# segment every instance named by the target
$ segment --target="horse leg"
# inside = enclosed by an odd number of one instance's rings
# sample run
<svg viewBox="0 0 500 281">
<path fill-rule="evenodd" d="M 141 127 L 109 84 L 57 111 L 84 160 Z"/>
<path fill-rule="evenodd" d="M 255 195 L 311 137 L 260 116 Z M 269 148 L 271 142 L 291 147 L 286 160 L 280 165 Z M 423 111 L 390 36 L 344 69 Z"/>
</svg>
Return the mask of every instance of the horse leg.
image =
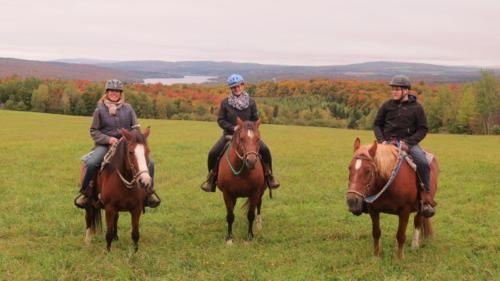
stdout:
<svg viewBox="0 0 500 281">
<path fill-rule="evenodd" d="M 117 213 L 114 220 L 114 236 L 113 240 L 118 241 L 117 228 L 117 224 L 119 216 L 119 212 L 117 212 Z"/>
<path fill-rule="evenodd" d="M 236 199 L 232 197 L 226 192 L 224 192 L 224 199 L 226 207 L 227 214 L 226 219 L 228 226 L 228 231 L 226 239 L 226 244 L 228 245 L 232 245 L 233 239 L 232 229 L 232 225 L 234 221 L 234 208 L 236 201 Z"/>
<path fill-rule="evenodd" d="M 109 253 L 110 250 L 112 241 L 115 235 L 115 231 L 114 226 L 115 218 L 117 215 L 117 210 L 110 206 L 107 206 L 105 211 L 106 215 L 107 232 L 106 233 L 107 249 Z"/>
<path fill-rule="evenodd" d="M 404 245 L 406 238 L 406 230 L 409 218 L 410 211 L 408 210 L 403 210 L 399 215 L 399 222 L 397 234 L 398 249 L 397 254 L 399 259 L 404 259 Z"/>
<path fill-rule="evenodd" d="M 381 252 L 380 241 L 381 232 L 380 225 L 380 217 L 378 212 L 370 212 L 370 216 L 372 221 L 372 234 L 374 241 L 374 255 L 378 257 L 379 257 Z"/>
<path fill-rule="evenodd" d="M 249 204 L 247 213 L 248 225 L 247 241 L 252 241 L 254 236 L 253 231 L 253 224 L 255 217 L 255 210 L 256 206 L 255 202 L 254 197 L 250 197 L 252 198 L 249 198 Z"/>
<path fill-rule="evenodd" d="M 411 246 L 413 250 L 414 250 L 418 249 L 420 245 L 420 241 L 421 233 L 423 226 L 423 216 L 421 216 L 417 211 L 417 213 L 414 218 L 414 235 L 413 237 Z"/>
<path fill-rule="evenodd" d="M 141 214 L 141 208 L 137 208 L 131 211 L 132 227 L 131 237 L 134 243 L 134 249 L 136 253 L 138 251 L 139 231 L 139 221 Z"/>
<path fill-rule="evenodd" d="M 91 227 L 92 221 L 92 213 L 91 215 L 92 210 L 86 207 L 85 212 L 86 228 L 84 241 L 88 246 L 91 242 L 92 238 L 92 231 Z"/>
<path fill-rule="evenodd" d="M 258 231 L 262 230 L 262 223 L 261 210 L 261 206 L 262 200 L 260 199 L 257 205 L 257 209 L 256 226 Z"/>
</svg>

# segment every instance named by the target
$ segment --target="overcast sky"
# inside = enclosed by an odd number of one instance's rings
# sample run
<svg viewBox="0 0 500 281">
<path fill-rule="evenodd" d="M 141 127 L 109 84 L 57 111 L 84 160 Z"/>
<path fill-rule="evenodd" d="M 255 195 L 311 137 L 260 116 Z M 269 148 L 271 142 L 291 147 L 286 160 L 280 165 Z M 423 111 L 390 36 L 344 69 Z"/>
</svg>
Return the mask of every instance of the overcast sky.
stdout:
<svg viewBox="0 0 500 281">
<path fill-rule="evenodd" d="M 124 0 L 86 0 L 82 1 L 52 0 L 36 1 L 16 0 L 10 1 L 0 0 L 0 57 L 46 60 L 65 58 L 86 58 L 120 60 L 133 60 L 156 59 L 170 61 L 193 60 L 209 60 L 304 65 L 321 65 L 344 64 L 378 60 L 420 62 L 453 65 L 500 66 L 500 0 L 422 0 L 418 1 L 360 0 L 343 1 L 331 0 L 308 0 L 304 1 L 282 0 L 144 0 L 140 1 Z"/>
</svg>

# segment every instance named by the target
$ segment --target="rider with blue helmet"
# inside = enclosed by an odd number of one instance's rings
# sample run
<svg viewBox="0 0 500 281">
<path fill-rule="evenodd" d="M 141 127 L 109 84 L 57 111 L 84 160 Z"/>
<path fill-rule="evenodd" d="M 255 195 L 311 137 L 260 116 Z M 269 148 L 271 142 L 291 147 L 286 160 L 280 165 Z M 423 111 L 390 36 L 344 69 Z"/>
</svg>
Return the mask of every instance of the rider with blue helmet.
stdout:
<svg viewBox="0 0 500 281">
<path fill-rule="evenodd" d="M 219 126 L 223 129 L 223 134 L 220 138 L 214 145 L 210 151 L 208 157 L 208 167 L 209 173 L 206 181 L 202 184 L 201 189 L 207 192 L 215 192 L 216 186 L 216 181 L 218 166 L 218 160 L 228 140 L 228 136 L 232 136 L 234 132 L 238 129 L 237 122 L 237 116 L 243 121 L 257 121 L 259 118 L 256 103 L 245 90 L 245 85 L 243 77 L 238 74 L 233 74 L 227 78 L 227 84 L 231 90 L 229 96 L 222 101 L 220 105 L 217 122 Z M 260 149 L 259 153 L 262 157 L 265 171 L 266 182 L 270 188 L 278 188 L 280 184 L 274 177 L 272 173 L 272 159 L 270 151 L 266 144 L 260 139 Z"/>
</svg>

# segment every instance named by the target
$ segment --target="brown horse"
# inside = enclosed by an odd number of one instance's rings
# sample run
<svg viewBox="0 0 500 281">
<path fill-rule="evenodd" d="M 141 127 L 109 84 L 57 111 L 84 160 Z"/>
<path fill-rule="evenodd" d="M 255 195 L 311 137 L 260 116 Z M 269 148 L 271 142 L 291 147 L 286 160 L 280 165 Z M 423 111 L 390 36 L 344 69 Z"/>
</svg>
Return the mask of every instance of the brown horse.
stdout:
<svg viewBox="0 0 500 281">
<path fill-rule="evenodd" d="M 233 240 L 232 227 L 234 220 L 234 208 L 238 197 L 247 197 L 248 199 L 245 204 L 248 208 L 247 212 L 248 226 L 247 240 L 252 240 L 254 235 L 252 228 L 255 217 L 255 210 L 257 207 L 257 228 L 261 229 L 261 218 L 260 213 L 262 200 L 262 196 L 266 188 L 264 177 L 264 172 L 259 153 L 259 146 L 260 134 L 258 128 L 260 124 L 260 119 L 256 123 L 248 121 L 244 122 L 238 118 L 237 121 L 238 129 L 234 134 L 231 141 L 220 160 L 218 172 L 218 179 L 217 183 L 219 188 L 222 192 L 226 207 L 227 213 L 228 232 L 226 240 L 226 244 L 231 245 Z"/>
<path fill-rule="evenodd" d="M 107 228 L 106 237 L 108 252 L 111 248 L 112 240 L 117 240 L 117 223 L 119 215 L 119 211 L 130 211 L 132 220 L 132 231 L 131 236 L 134 243 L 135 252 L 138 250 L 139 232 L 139 221 L 141 214 L 144 210 L 144 203 L 147 195 L 145 189 L 150 187 L 152 179 L 148 172 L 149 150 L 146 140 L 151 130 L 148 127 L 143 134 L 137 131 L 130 132 L 124 129 L 120 130 L 123 136 L 115 147 L 114 154 L 108 154 L 105 158 L 111 155 L 107 163 L 103 163 L 103 167 L 97 176 L 97 184 L 94 195 L 99 194 L 99 204 L 94 204 L 90 207 L 86 208 L 86 220 L 87 228 L 85 242 L 90 242 L 90 235 L 95 232 L 96 226 L 100 225 L 100 208 L 104 208 L 105 210 Z"/>
<path fill-rule="evenodd" d="M 354 141 L 354 156 L 349 165 L 349 185 L 347 195 L 347 203 L 350 211 L 355 215 L 359 215 L 364 211 L 370 214 L 372 222 L 372 233 L 374 240 L 374 255 L 379 256 L 381 251 L 380 246 L 380 237 L 381 233 L 379 221 L 379 213 L 386 213 L 398 215 L 399 221 L 397 236 L 398 250 L 397 254 L 400 259 L 404 259 L 404 245 L 406 238 L 406 230 L 410 213 L 417 212 L 414 218 L 415 232 L 411 247 L 415 249 L 419 247 L 422 230 L 425 238 L 430 238 L 432 234 L 431 222 L 430 218 L 424 218 L 419 212 L 419 192 L 416 173 L 406 161 L 402 161 L 399 170 L 392 183 L 373 203 L 366 203 L 367 197 L 378 194 L 388 181 L 399 159 L 398 149 L 393 145 L 374 144 L 361 146 L 359 137 Z M 438 166 L 435 157 L 430 164 L 431 172 L 430 184 L 432 197 L 436 193 L 437 189 Z"/>
</svg>

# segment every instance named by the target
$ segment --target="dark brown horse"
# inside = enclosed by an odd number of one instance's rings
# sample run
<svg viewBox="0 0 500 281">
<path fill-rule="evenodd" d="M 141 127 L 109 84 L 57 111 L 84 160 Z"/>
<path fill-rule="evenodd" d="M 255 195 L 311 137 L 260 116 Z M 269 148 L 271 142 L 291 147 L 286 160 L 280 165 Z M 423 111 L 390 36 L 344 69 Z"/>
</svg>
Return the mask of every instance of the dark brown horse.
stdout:
<svg viewBox="0 0 500 281">
<path fill-rule="evenodd" d="M 367 197 L 378 194 L 388 181 L 393 170 L 397 165 L 399 158 L 398 149 L 393 145 L 374 144 L 361 146 L 359 137 L 354 141 L 354 156 L 349 165 L 349 185 L 347 195 L 347 203 L 350 211 L 356 215 L 360 215 L 364 210 L 370 214 L 372 222 L 372 233 L 374 240 L 374 255 L 379 256 L 381 251 L 380 244 L 380 237 L 381 233 L 379 219 L 379 213 L 386 213 L 398 215 L 399 221 L 397 236 L 398 249 L 397 254 L 400 259 L 404 259 L 404 245 L 406 238 L 406 230 L 410 213 L 417 212 L 414 218 L 415 230 L 411 248 L 418 249 L 420 242 L 420 236 L 423 230 L 424 238 L 430 238 L 432 234 L 431 222 L 430 218 L 424 218 L 419 212 L 419 192 L 416 174 L 412 168 L 406 161 L 402 161 L 398 172 L 393 181 L 383 193 L 373 203 L 366 203 Z M 438 166 L 435 157 L 430 164 L 431 174 L 430 184 L 432 197 L 436 193 L 437 189 Z"/>
<path fill-rule="evenodd" d="M 146 140 L 151 130 L 148 127 L 143 134 L 137 131 L 130 132 L 124 129 L 121 132 L 123 137 L 115 147 L 113 155 L 107 160 L 108 154 L 104 159 L 110 162 L 103 163 L 103 167 L 97 176 L 97 185 L 95 191 L 100 196 L 99 205 L 94 205 L 86 209 L 86 218 L 87 228 L 85 241 L 90 243 L 91 234 L 95 232 L 96 226 L 100 225 L 100 208 L 104 208 L 105 210 L 107 228 L 106 237 L 108 251 L 110 251 L 112 240 L 118 240 L 117 231 L 117 223 L 120 211 L 127 211 L 131 213 L 132 223 L 132 231 L 131 235 L 136 251 L 138 250 L 139 232 L 139 220 L 144 208 L 145 199 L 147 195 L 145 189 L 150 187 L 152 180 L 148 170 L 149 154 L 149 149 Z"/>
<path fill-rule="evenodd" d="M 243 121 L 238 118 L 237 121 L 238 129 L 234 134 L 231 141 L 220 160 L 218 174 L 218 187 L 222 191 L 227 211 L 228 235 L 227 233 L 226 244 L 231 245 L 233 240 L 232 227 L 234 220 L 234 208 L 238 197 L 248 197 L 246 204 L 248 208 L 247 212 L 248 226 L 247 240 L 252 240 L 254 235 L 252 226 L 255 218 L 255 209 L 257 209 L 257 228 L 261 229 L 261 218 L 260 213 L 263 194 L 266 188 L 262 163 L 258 153 L 259 147 L 260 134 L 258 129 L 260 121 L 255 122 Z"/>
</svg>

